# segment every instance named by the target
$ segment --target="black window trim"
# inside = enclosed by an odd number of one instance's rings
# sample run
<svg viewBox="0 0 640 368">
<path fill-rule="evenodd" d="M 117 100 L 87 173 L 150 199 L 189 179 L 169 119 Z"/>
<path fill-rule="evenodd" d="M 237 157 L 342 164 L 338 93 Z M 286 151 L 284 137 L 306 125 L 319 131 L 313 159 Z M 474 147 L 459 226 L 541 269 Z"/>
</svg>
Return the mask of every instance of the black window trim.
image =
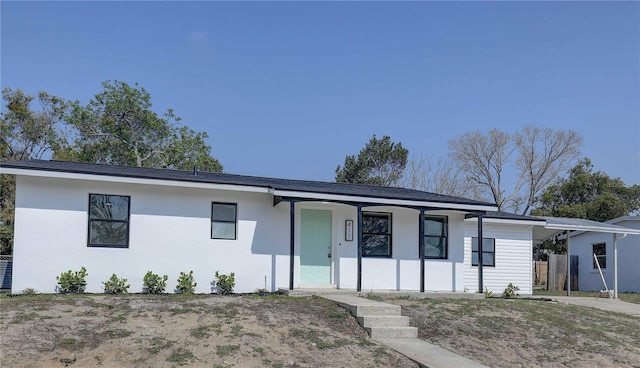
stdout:
<svg viewBox="0 0 640 368">
<path fill-rule="evenodd" d="M 443 215 L 429 215 L 425 214 L 422 220 L 423 222 L 428 219 L 436 220 L 443 220 L 443 229 L 446 235 L 442 235 L 438 236 L 424 234 L 425 240 L 425 250 L 426 248 L 426 237 L 433 238 L 444 238 L 445 242 L 444 249 L 445 247 L 445 256 L 441 257 L 427 256 L 425 251 L 424 258 L 426 260 L 449 260 L 449 250 L 448 252 L 449 244 L 448 217 L 449 216 Z"/>
<path fill-rule="evenodd" d="M 493 251 L 484 251 L 484 248 L 483 250 L 483 267 L 497 267 L 495 266 L 496 260 L 496 239 L 494 238 L 487 237 L 483 237 L 483 241 L 488 240 L 493 240 Z M 471 263 L 472 267 L 478 267 L 477 261 L 474 265 L 473 258 L 473 254 L 475 253 L 479 253 L 480 248 L 479 246 L 477 251 L 473 251 L 473 241 L 475 238 L 477 243 L 478 241 L 478 237 L 472 237 L 471 240 Z M 484 256 L 486 254 L 493 254 L 493 264 L 488 264 L 486 263 L 486 259 Z"/>
<path fill-rule="evenodd" d="M 393 254 L 393 214 L 390 212 L 365 211 L 362 212 L 362 213 L 363 220 L 362 218 L 362 223 L 364 223 L 364 219 L 365 215 L 369 214 L 374 215 L 383 215 L 388 216 L 389 222 L 389 234 L 373 233 L 364 233 L 364 227 L 358 230 L 361 232 L 363 239 L 365 234 L 372 235 L 383 235 L 388 236 L 389 240 L 389 254 L 387 255 L 364 254 L 362 251 L 362 257 L 373 258 L 392 258 Z"/>
<path fill-rule="evenodd" d="M 593 249 L 596 245 L 600 246 L 600 245 L 604 246 L 604 255 L 596 255 L 600 263 L 600 267 L 602 271 L 608 270 L 607 269 L 607 242 L 594 242 L 596 243 L 591 243 L 592 248 L 591 249 L 591 269 L 597 271 L 598 269 L 594 259 L 593 260 L 594 249 Z M 604 257 L 604 262 L 600 262 L 601 261 L 601 257 Z"/>
<path fill-rule="evenodd" d="M 131 215 L 130 211 L 131 207 L 131 195 L 114 194 L 92 193 L 88 193 L 87 232 L 87 247 L 98 248 L 113 248 L 128 249 L 130 244 L 130 221 Z M 92 219 L 91 214 L 91 196 L 123 197 L 127 198 L 127 220 L 98 219 Z M 91 244 L 91 225 L 93 221 L 98 222 L 127 223 L 126 238 L 126 245 L 114 244 Z"/>
<path fill-rule="evenodd" d="M 238 203 L 230 202 L 226 202 L 212 201 L 211 203 L 210 232 L 210 236 L 212 240 L 227 240 L 232 241 L 237 240 L 238 236 Z M 214 220 L 213 218 L 214 212 L 213 208 L 215 204 L 222 205 L 231 205 L 235 206 L 235 216 L 234 221 L 219 220 L 215 220 L 215 222 L 220 223 L 234 223 L 234 238 L 226 238 L 214 237 L 213 230 L 213 226 Z"/>
</svg>

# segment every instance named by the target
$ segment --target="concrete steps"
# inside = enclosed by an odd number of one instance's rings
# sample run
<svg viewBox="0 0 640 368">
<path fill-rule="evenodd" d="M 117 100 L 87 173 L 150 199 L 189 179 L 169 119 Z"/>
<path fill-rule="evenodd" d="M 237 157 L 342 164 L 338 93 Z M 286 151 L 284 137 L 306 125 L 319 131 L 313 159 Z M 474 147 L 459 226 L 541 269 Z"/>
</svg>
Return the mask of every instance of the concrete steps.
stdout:
<svg viewBox="0 0 640 368">
<path fill-rule="evenodd" d="M 416 327 L 409 326 L 409 317 L 402 316 L 400 306 L 367 299 L 361 297 L 342 295 L 323 295 L 322 297 L 335 301 L 341 306 L 349 310 L 353 316 L 357 318 L 358 322 L 365 330 L 371 338 L 416 338 L 418 331 Z"/>
</svg>

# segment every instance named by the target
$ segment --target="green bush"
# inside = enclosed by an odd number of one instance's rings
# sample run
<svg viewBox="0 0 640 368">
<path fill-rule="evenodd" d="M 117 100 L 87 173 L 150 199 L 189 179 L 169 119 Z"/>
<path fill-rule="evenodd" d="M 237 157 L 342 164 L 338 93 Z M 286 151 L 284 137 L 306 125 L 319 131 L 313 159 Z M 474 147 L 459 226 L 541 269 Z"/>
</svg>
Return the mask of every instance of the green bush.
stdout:
<svg viewBox="0 0 640 368">
<path fill-rule="evenodd" d="M 193 271 L 190 271 L 189 274 L 180 271 L 180 275 L 177 281 L 178 283 L 176 288 L 180 293 L 187 294 L 193 294 L 197 285 L 194 281 Z"/>
<path fill-rule="evenodd" d="M 159 294 L 164 292 L 166 287 L 166 283 L 168 279 L 168 275 L 163 275 L 163 277 L 153 273 L 152 271 L 148 271 L 145 275 L 143 279 L 143 287 L 146 291 L 147 294 Z"/>
<path fill-rule="evenodd" d="M 129 284 L 127 284 L 127 279 L 122 278 L 122 279 L 118 278 L 116 274 L 112 274 L 111 278 L 107 281 L 103 282 L 104 292 L 108 294 L 124 294 L 128 293 Z"/>
<path fill-rule="evenodd" d="M 514 285 L 510 282 L 507 287 L 505 289 L 502 295 L 506 298 L 515 298 L 520 297 L 519 293 L 518 293 L 520 289 L 519 287 Z"/>
<path fill-rule="evenodd" d="M 81 293 L 85 290 L 87 283 L 85 279 L 88 275 L 85 267 L 81 267 L 80 271 L 73 272 L 71 269 L 66 272 L 62 272 L 59 276 L 55 277 L 58 282 L 57 291 L 64 294 L 73 293 Z"/>
<path fill-rule="evenodd" d="M 235 286 L 235 275 L 232 271 L 229 275 L 220 274 L 217 270 L 215 273 L 216 282 L 216 286 L 219 294 L 224 295 L 228 294 L 233 293 L 233 289 Z"/>
</svg>

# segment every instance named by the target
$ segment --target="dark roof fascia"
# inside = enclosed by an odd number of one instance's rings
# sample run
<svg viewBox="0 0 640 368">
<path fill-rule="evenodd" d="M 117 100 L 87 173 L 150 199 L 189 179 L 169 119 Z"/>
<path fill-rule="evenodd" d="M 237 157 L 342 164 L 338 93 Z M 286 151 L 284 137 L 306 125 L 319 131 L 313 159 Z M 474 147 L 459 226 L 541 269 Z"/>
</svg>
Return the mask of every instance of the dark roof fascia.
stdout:
<svg viewBox="0 0 640 368">
<path fill-rule="evenodd" d="M 365 185 L 277 178 L 250 176 L 222 173 L 195 172 L 179 170 L 129 167 L 61 161 L 31 160 L 29 161 L 0 162 L 0 167 L 28 170 L 57 172 L 92 175 L 157 180 L 165 180 L 183 182 L 261 187 L 284 191 L 296 191 L 308 193 L 316 193 L 366 197 L 393 200 L 403 200 L 477 206 L 496 206 L 492 203 L 448 196 L 404 188 L 369 186 Z"/>
<path fill-rule="evenodd" d="M 483 218 L 497 219 L 504 220 L 527 221 L 531 221 L 538 222 L 542 225 L 546 224 L 546 220 L 541 218 L 524 215 L 515 214 L 501 211 L 488 211 L 483 214 Z M 466 218 L 470 218 L 477 217 L 476 213 L 471 213 L 466 216 Z"/>
</svg>

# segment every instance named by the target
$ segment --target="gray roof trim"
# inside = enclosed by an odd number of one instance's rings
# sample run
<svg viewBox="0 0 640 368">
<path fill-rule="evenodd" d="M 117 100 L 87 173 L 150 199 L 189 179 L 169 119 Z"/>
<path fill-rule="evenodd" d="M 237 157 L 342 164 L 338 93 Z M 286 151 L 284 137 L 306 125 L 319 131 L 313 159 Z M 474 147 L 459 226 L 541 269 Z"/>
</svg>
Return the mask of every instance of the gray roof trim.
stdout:
<svg viewBox="0 0 640 368">
<path fill-rule="evenodd" d="M 274 190 L 348 196 L 363 197 L 374 199 L 380 199 L 437 203 L 469 206 L 471 211 L 480 208 L 496 208 L 495 204 L 473 200 L 402 188 L 373 186 L 326 182 L 250 176 L 232 174 L 200 172 L 196 175 L 191 171 L 116 166 L 62 161 L 31 160 L 0 163 L 0 168 L 9 168 L 21 170 L 40 171 L 45 171 L 115 177 L 122 177 L 155 180 L 163 180 L 209 184 L 220 184 L 269 188 Z"/>
</svg>

